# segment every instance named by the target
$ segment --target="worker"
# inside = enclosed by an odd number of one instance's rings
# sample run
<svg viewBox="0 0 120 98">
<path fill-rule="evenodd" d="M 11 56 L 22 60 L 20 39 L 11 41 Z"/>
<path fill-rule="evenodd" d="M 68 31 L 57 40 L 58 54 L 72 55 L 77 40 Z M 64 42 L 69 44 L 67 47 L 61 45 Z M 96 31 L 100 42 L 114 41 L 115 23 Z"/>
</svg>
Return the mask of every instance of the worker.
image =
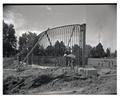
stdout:
<svg viewBox="0 0 120 98">
<path fill-rule="evenodd" d="M 67 66 L 73 67 L 75 60 L 75 55 L 74 55 L 67 51 L 64 55 L 65 59 L 66 65 Z"/>
</svg>

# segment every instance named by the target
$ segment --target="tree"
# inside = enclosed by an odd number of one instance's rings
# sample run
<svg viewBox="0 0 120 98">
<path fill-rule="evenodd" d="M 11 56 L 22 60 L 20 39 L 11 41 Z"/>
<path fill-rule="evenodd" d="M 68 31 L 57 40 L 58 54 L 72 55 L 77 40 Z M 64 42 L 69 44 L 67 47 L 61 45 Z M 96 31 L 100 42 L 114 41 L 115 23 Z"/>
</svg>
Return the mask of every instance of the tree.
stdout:
<svg viewBox="0 0 120 98">
<path fill-rule="evenodd" d="M 9 25 L 7 24 L 3 21 L 3 56 L 6 57 L 7 55 L 7 57 L 15 55 L 17 51 L 16 46 L 17 48 L 17 39 L 16 39 L 14 25 L 12 24 Z"/>
<path fill-rule="evenodd" d="M 75 55 L 79 55 L 80 53 L 79 54 L 80 50 L 79 52 L 80 48 L 76 43 L 72 48 L 72 53 Z"/>
<path fill-rule="evenodd" d="M 90 52 L 92 49 L 93 48 L 89 45 L 85 45 L 85 57 L 90 57 Z"/>
<path fill-rule="evenodd" d="M 103 47 L 101 43 L 99 43 L 96 47 L 96 57 L 99 58 L 106 56 L 105 55 L 105 53 Z"/>
<path fill-rule="evenodd" d="M 111 48 L 107 48 L 106 51 L 106 57 L 110 57 L 111 54 L 110 49 Z"/>
<path fill-rule="evenodd" d="M 34 40 L 35 40 L 37 36 L 36 33 L 29 32 L 27 33 L 23 33 L 22 36 L 19 37 L 19 49 L 20 51 L 26 48 L 28 48 L 29 51 L 34 45 Z"/>
<path fill-rule="evenodd" d="M 65 53 L 66 49 L 66 47 L 63 41 L 61 41 L 60 44 L 60 54 L 62 57 Z"/>
<path fill-rule="evenodd" d="M 99 43 L 95 48 L 94 46 L 90 52 L 90 56 L 94 58 L 100 58 L 105 57 L 105 53 L 103 47 L 101 43 Z"/>
<path fill-rule="evenodd" d="M 76 43 L 72 48 L 72 52 L 76 57 L 76 61 L 74 61 L 78 64 L 82 64 L 82 48 L 80 48 Z"/>
<path fill-rule="evenodd" d="M 53 46 L 49 46 L 46 48 L 46 52 L 47 56 L 54 56 L 54 47 Z"/>
<path fill-rule="evenodd" d="M 117 57 L 117 50 L 115 50 L 112 54 L 111 52 L 111 57 Z"/>
<path fill-rule="evenodd" d="M 35 40 L 37 36 L 36 33 L 29 32 L 27 33 L 21 34 L 23 35 L 19 37 L 19 51 L 22 52 L 21 55 L 23 58 L 27 55 L 27 53 L 31 50 L 35 43 Z M 36 49 L 37 49 L 37 48 L 36 47 Z"/>
<path fill-rule="evenodd" d="M 90 57 L 94 57 L 92 58 L 96 57 L 96 47 L 93 47 L 90 52 Z"/>
<path fill-rule="evenodd" d="M 55 56 L 59 56 L 60 54 L 60 44 L 58 40 L 55 42 L 54 48 L 55 50 Z"/>
<path fill-rule="evenodd" d="M 63 41 L 60 42 L 58 41 L 57 40 L 54 46 L 55 52 L 55 56 L 63 56 L 66 50 L 66 49 L 65 45 Z"/>
<path fill-rule="evenodd" d="M 117 50 L 115 50 L 114 55 L 114 57 L 117 57 Z"/>
</svg>

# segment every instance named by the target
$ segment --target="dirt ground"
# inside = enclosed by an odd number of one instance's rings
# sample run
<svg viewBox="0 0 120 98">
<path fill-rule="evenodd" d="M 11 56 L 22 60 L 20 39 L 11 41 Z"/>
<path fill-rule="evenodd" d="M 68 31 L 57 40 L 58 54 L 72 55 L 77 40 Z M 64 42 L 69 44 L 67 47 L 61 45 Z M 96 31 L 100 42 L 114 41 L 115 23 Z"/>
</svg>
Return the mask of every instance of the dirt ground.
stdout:
<svg viewBox="0 0 120 98">
<path fill-rule="evenodd" d="M 24 71 L 20 72 L 16 72 L 16 70 L 14 69 L 4 69 L 3 74 L 3 93 L 6 94 L 43 94 L 41 95 L 48 94 L 117 94 L 117 86 L 116 69 L 110 69 L 106 68 L 97 70 L 98 74 L 96 77 L 90 77 L 88 78 L 84 77 L 84 78 L 77 74 L 71 69 L 67 67 L 49 68 L 38 68 L 34 67 L 36 68 L 30 68 Z"/>
<path fill-rule="evenodd" d="M 82 74 L 79 73 L 78 69 L 80 69 L 80 67 L 71 68 L 67 67 L 57 67 L 50 65 L 52 66 L 36 66 L 38 65 L 27 66 L 25 70 L 18 72 L 16 69 L 16 63 L 13 61 L 9 59 L 7 59 L 7 62 L 4 62 L 3 71 L 3 94 L 11 95 L 12 94 L 19 95 L 17 94 L 34 95 L 53 95 L 60 94 L 64 95 L 69 94 L 98 94 L 96 95 L 105 94 L 117 94 L 117 72 L 116 67 L 109 68 L 107 67 L 101 67 L 95 68 L 97 71 L 97 75 L 96 75 L 92 77 L 87 77 Z M 89 67 L 91 70 L 93 66 L 87 64 L 85 69 L 87 69 Z M 10 64 L 9 62 L 10 60 Z"/>
</svg>

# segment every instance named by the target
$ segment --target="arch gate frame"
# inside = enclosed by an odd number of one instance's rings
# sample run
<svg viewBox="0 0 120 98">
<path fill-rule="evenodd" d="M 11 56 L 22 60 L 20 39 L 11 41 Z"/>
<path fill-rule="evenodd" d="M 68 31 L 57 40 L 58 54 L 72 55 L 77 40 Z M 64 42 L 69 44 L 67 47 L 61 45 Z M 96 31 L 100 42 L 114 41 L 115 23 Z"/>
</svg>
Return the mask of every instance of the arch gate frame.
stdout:
<svg viewBox="0 0 120 98">
<path fill-rule="evenodd" d="M 80 27 L 80 35 L 81 33 L 82 35 L 82 67 L 85 67 L 85 52 L 86 38 L 86 24 L 73 24 L 75 28 L 76 25 L 79 25 Z M 47 32 L 50 30 L 58 28 L 64 27 L 66 26 L 62 26 L 60 27 L 56 27 L 51 29 L 47 29 L 47 30 L 39 34 L 38 37 L 39 37 L 37 41 L 34 45 L 33 47 L 28 53 L 24 59 L 23 58 L 22 65 L 26 60 L 27 65 L 28 63 L 28 58 L 31 53 L 32 53 L 35 48 L 39 43 L 45 35 L 46 35 L 50 44 L 51 45 L 52 45 L 50 39 L 50 37 L 49 37 Z M 79 41 L 79 47 L 81 43 L 81 40 L 80 40 Z M 72 26 L 70 25 L 65 25 L 68 26 Z M 79 39 L 80 39 L 81 35 L 79 37 Z M 69 39 L 70 42 L 71 39 Z M 69 44 L 69 43 L 68 41 L 68 46 Z M 71 34 L 72 36 L 72 33 Z"/>
</svg>

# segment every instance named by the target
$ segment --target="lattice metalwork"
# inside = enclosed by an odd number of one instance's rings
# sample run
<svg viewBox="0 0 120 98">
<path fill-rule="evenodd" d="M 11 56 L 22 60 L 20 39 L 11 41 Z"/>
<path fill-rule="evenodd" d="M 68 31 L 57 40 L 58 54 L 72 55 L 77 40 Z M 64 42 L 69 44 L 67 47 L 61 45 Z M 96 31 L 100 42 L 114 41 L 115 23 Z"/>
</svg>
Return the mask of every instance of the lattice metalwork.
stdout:
<svg viewBox="0 0 120 98">
<path fill-rule="evenodd" d="M 50 43 L 48 40 L 47 35 L 49 36 L 50 40 L 52 45 L 54 45 L 57 40 L 59 41 L 63 41 L 64 42 L 66 46 L 70 46 L 71 47 L 75 44 L 77 44 L 81 47 L 83 47 L 83 33 L 81 32 L 80 34 L 80 29 L 81 25 L 77 24 L 73 25 L 70 25 L 58 27 L 50 29 L 49 29 L 46 31 L 47 33 L 42 39 L 39 43 L 39 44 L 44 46 L 45 47 L 46 47 L 51 44 Z"/>
<path fill-rule="evenodd" d="M 38 37 L 39 37 L 38 40 L 31 50 L 27 55 L 23 61 L 23 62 L 26 61 L 28 62 L 28 60 L 32 62 L 34 65 L 34 63 L 38 64 L 42 64 L 40 63 L 45 61 L 42 61 L 48 58 L 52 58 L 53 62 L 54 64 L 58 64 L 60 62 L 64 61 L 64 59 L 63 55 L 57 57 L 52 56 L 48 56 L 44 55 L 45 56 L 39 56 L 35 57 L 33 54 L 33 52 L 35 48 L 37 45 L 41 46 L 45 49 L 49 46 L 54 46 L 56 41 L 62 42 L 61 41 L 65 44 L 66 49 L 70 49 L 71 54 L 75 54 L 73 52 L 72 46 L 73 47 L 76 45 L 78 45 L 81 50 L 80 52 L 80 49 L 76 56 L 78 56 L 78 59 L 76 59 L 76 63 L 77 61 L 78 63 L 75 64 L 80 65 L 84 65 L 85 63 L 85 38 L 86 28 L 86 24 L 72 24 L 74 25 L 69 25 L 58 27 L 54 27 L 56 28 L 49 29 L 41 33 L 40 33 Z M 60 61 L 55 59 L 58 59 L 56 58 L 60 59 Z M 82 62 L 79 62 L 80 60 Z M 62 65 L 64 65 L 63 62 Z M 61 65 L 60 63 L 59 65 Z M 38 60 L 35 60 L 36 59 Z"/>
</svg>

